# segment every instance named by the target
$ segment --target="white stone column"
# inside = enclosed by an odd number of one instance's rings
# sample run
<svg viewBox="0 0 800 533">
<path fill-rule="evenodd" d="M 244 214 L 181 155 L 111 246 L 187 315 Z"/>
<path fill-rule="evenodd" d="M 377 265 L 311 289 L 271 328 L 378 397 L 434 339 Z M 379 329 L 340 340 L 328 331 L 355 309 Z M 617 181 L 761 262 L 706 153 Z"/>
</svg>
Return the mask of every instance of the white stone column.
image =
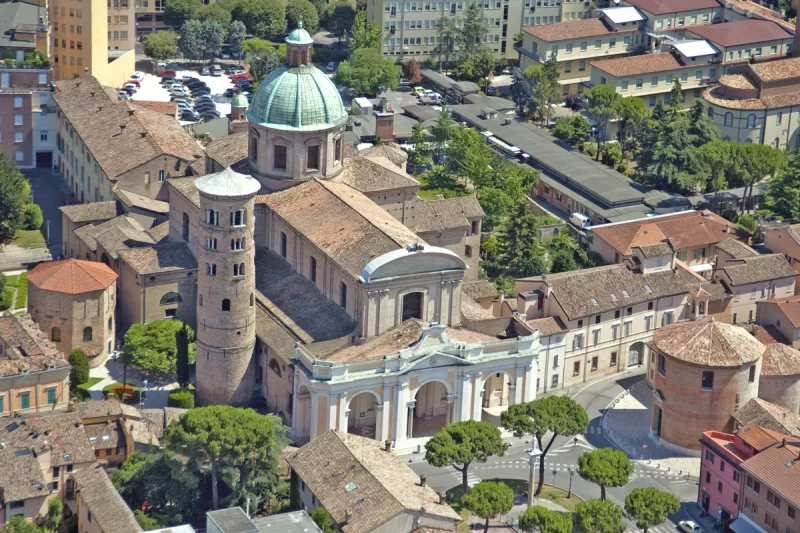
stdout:
<svg viewBox="0 0 800 533">
<path fill-rule="evenodd" d="M 320 395 L 311 391 L 311 408 L 310 431 L 310 440 L 315 439 L 318 435 L 319 404 Z"/>
<path fill-rule="evenodd" d="M 328 430 L 337 430 L 337 395 L 332 394 L 328 396 L 328 412 L 327 417 L 326 426 Z"/>
<path fill-rule="evenodd" d="M 473 402 L 471 419 L 477 421 L 481 421 L 482 415 L 483 388 L 481 383 L 483 374 L 481 373 L 474 374 L 473 395 Z"/>
<path fill-rule="evenodd" d="M 456 422 L 469 420 L 471 411 L 471 394 L 472 390 L 471 377 L 468 373 L 467 375 L 461 375 L 457 377 L 458 383 L 458 394 L 456 408 Z"/>
<path fill-rule="evenodd" d="M 389 386 L 384 386 L 383 393 L 383 403 L 379 412 L 382 415 L 379 420 L 380 426 L 376 425 L 376 431 L 380 434 L 380 441 L 391 440 L 392 437 L 390 433 L 390 420 L 392 411 L 393 403 L 391 399 L 391 390 Z"/>
<path fill-rule="evenodd" d="M 409 401 L 407 404 L 407 419 L 408 417 L 407 426 L 407 438 L 410 439 L 413 437 L 413 428 L 414 412 L 416 401 Z"/>
<path fill-rule="evenodd" d="M 396 388 L 394 412 L 395 414 L 394 418 L 395 422 L 394 437 L 395 441 L 398 442 L 405 441 L 407 437 L 407 423 L 408 419 L 407 412 L 407 408 L 409 389 L 409 382 L 400 382 Z"/>
<path fill-rule="evenodd" d="M 338 395 L 338 428 L 341 433 L 346 433 L 348 429 L 348 419 L 349 411 L 347 408 L 347 397 L 346 393 L 342 393 Z"/>
<path fill-rule="evenodd" d="M 523 397 L 523 402 L 528 402 L 536 399 L 536 382 L 538 371 L 536 363 L 532 362 L 525 370 L 525 383 Z"/>
<path fill-rule="evenodd" d="M 386 438 L 384 428 L 384 404 L 376 404 L 376 430 L 375 439 L 380 442 L 383 443 Z"/>
<path fill-rule="evenodd" d="M 523 399 L 524 385 L 523 387 L 525 372 L 525 367 L 518 367 L 516 370 L 516 379 L 514 393 L 514 398 L 513 403 L 518 404 L 523 403 Z"/>
<path fill-rule="evenodd" d="M 298 395 L 299 381 L 299 377 L 295 371 L 292 381 L 292 399 L 291 426 L 289 435 L 296 438 L 298 434 L 298 412 L 300 408 L 300 401 Z"/>
</svg>

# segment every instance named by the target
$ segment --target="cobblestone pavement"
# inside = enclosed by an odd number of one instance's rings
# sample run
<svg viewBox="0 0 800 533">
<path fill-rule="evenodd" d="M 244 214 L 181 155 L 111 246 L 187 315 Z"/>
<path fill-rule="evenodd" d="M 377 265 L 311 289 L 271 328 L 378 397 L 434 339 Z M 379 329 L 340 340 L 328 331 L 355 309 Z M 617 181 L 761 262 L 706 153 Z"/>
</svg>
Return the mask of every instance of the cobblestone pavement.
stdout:
<svg viewBox="0 0 800 533">
<path fill-rule="evenodd" d="M 607 438 L 637 462 L 667 473 L 687 475 L 698 478 L 700 470 L 700 459 L 673 450 L 657 442 L 650 436 L 650 402 L 651 390 L 645 381 L 640 381 L 614 400 L 604 414 L 601 425 Z"/>
</svg>

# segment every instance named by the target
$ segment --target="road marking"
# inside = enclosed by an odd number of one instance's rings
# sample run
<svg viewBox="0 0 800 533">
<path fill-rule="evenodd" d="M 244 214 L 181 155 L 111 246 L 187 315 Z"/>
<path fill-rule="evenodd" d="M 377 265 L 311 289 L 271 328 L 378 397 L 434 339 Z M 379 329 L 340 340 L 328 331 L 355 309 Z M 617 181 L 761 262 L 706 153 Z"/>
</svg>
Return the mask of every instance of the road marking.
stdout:
<svg viewBox="0 0 800 533">
<path fill-rule="evenodd" d="M 608 376 L 592 382 L 588 384 L 577 392 L 571 397 L 573 400 L 586 389 L 594 385 L 609 379 L 615 378 L 631 371 L 632 369 L 629 368 L 621 372 L 614 374 Z"/>
</svg>

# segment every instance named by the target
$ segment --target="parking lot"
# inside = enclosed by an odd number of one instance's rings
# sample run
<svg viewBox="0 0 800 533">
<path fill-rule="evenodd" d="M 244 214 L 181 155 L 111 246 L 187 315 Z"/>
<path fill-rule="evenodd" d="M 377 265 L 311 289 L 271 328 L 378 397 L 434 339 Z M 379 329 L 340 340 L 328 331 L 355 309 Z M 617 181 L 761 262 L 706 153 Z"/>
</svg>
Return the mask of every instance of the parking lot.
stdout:
<svg viewBox="0 0 800 533">
<path fill-rule="evenodd" d="M 230 113 L 230 104 L 231 98 L 224 96 L 225 91 L 235 86 L 227 73 L 220 76 L 200 75 L 196 70 L 177 70 L 175 78 L 178 82 L 186 75 L 194 77 L 206 83 L 211 92 L 211 97 L 221 118 Z M 161 85 L 161 76 L 146 74 L 140 83 L 141 85 L 137 92 L 132 95 L 132 100 L 169 102 L 172 97 L 167 87 Z M 180 124 L 186 124 L 191 122 L 180 120 Z"/>
</svg>

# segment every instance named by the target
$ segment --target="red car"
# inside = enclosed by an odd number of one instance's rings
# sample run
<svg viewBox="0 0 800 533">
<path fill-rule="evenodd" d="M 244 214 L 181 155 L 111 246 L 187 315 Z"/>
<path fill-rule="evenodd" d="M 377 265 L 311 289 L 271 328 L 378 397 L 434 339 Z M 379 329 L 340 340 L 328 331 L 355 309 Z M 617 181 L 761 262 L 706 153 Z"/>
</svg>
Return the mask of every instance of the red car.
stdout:
<svg viewBox="0 0 800 533">
<path fill-rule="evenodd" d="M 237 73 L 232 76 L 232 80 L 234 83 L 237 82 L 242 79 L 250 79 L 249 76 L 245 73 Z"/>
<path fill-rule="evenodd" d="M 127 84 L 128 83 L 132 84 L 139 88 L 141 87 L 141 84 L 139 80 L 131 79 L 132 80 L 128 80 Z"/>
</svg>

